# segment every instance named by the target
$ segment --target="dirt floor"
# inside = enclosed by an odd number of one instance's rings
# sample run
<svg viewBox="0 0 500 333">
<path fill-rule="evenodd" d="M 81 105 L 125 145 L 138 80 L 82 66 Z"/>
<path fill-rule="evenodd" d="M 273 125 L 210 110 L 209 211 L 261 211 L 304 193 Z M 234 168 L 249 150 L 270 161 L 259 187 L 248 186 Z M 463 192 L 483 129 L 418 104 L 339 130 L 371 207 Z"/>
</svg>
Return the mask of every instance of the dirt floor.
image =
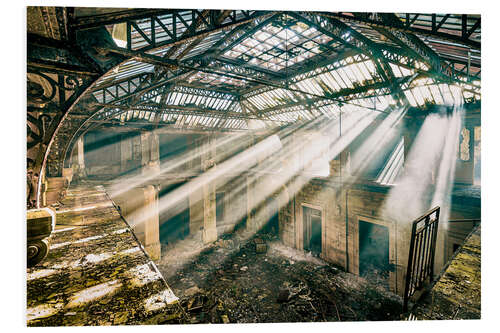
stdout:
<svg viewBox="0 0 500 333">
<path fill-rule="evenodd" d="M 362 278 L 345 272 L 320 259 L 285 246 L 275 237 L 267 234 L 250 237 L 240 234 L 234 234 L 211 245 L 204 247 L 193 237 L 165 247 L 162 251 L 162 259 L 158 266 L 171 288 L 179 298 L 192 323 L 253 323 L 292 322 L 391 320 L 399 320 L 402 306 L 401 298 Z"/>
</svg>

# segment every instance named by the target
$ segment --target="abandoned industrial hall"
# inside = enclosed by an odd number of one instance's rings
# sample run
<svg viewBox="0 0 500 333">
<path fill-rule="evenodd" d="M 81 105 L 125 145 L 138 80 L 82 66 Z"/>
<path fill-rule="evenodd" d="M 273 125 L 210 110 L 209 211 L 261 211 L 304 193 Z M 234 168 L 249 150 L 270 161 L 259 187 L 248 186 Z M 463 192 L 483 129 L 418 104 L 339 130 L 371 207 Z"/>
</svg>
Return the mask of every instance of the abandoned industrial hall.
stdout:
<svg viewBox="0 0 500 333">
<path fill-rule="evenodd" d="M 158 325 L 307 322 L 481 319 L 481 16 L 472 14 L 373 13 L 351 12 L 59 7 L 27 6 L 26 11 L 27 56 L 26 245 L 26 325 L 31 326 Z"/>
</svg>

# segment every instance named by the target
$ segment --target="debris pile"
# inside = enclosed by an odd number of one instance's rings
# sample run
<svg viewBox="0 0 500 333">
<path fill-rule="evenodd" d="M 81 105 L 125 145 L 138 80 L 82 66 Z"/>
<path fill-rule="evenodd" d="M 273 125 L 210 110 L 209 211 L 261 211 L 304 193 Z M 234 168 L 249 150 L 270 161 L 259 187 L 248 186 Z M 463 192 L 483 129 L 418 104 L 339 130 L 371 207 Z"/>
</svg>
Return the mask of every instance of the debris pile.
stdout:
<svg viewBox="0 0 500 333">
<path fill-rule="evenodd" d="M 181 298 L 181 304 L 190 318 L 191 323 L 259 323 L 282 322 L 347 321 L 382 320 L 399 320 L 402 304 L 400 297 L 388 292 L 382 287 L 374 285 L 359 277 L 345 272 L 321 259 L 300 251 L 286 247 L 272 236 L 260 234 L 241 243 L 235 239 L 237 235 L 232 238 L 234 246 L 226 246 L 228 239 L 223 239 L 203 250 L 200 255 L 183 264 L 181 268 L 173 273 L 164 257 L 165 263 L 159 263 L 160 270 L 170 276 L 167 280 L 177 296 Z"/>
</svg>

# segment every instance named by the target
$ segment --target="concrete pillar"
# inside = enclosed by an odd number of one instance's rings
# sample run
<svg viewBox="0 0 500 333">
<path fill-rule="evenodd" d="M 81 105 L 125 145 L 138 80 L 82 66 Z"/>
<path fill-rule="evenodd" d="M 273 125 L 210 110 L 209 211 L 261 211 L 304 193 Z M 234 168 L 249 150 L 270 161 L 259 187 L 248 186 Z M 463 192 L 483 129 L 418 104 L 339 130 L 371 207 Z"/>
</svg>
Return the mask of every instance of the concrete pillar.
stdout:
<svg viewBox="0 0 500 333">
<path fill-rule="evenodd" d="M 457 160 L 455 174 L 455 182 L 467 184 L 473 184 L 474 174 L 474 127 L 466 123 L 462 128 L 459 138 L 459 147 L 457 156 Z M 468 160 L 462 160 L 461 155 L 461 150 L 463 149 L 468 150 Z M 467 132 L 466 136 L 464 138 L 462 130 Z"/>
<path fill-rule="evenodd" d="M 198 190 L 189 194 L 189 226 L 190 234 L 194 236 L 198 240 L 201 242 L 203 240 L 201 235 L 203 234 L 204 226 L 204 208 L 203 195 L 202 190 Z"/>
<path fill-rule="evenodd" d="M 77 164 L 81 170 L 85 168 L 84 149 L 84 141 L 83 136 L 77 140 L 76 147 L 76 151 Z"/>
<path fill-rule="evenodd" d="M 160 173 L 159 152 L 159 141 L 158 134 L 151 132 L 142 132 L 141 135 L 141 147 L 142 159 L 141 157 L 142 173 L 144 175 L 154 173 Z"/>
<path fill-rule="evenodd" d="M 81 179 L 85 177 L 86 177 L 85 165 L 84 144 L 84 138 L 82 135 L 77 141 L 73 149 L 72 158 L 72 163 L 73 175 L 76 180 Z"/>
<path fill-rule="evenodd" d="M 113 198 L 113 201 L 120 207 L 121 213 L 133 229 L 133 232 L 152 260 L 159 260 L 161 257 L 161 248 L 159 236 L 159 218 L 158 195 L 158 188 L 152 185 L 133 188 Z"/>
<path fill-rule="evenodd" d="M 204 214 L 203 233 L 202 237 L 204 245 L 205 244 L 217 241 L 216 215 L 216 201 L 215 182 L 212 182 L 203 186 L 203 200 Z"/>
<path fill-rule="evenodd" d="M 159 236 L 159 220 L 158 197 L 158 191 L 156 187 L 152 185 L 148 185 L 143 188 L 144 198 L 144 211 L 147 215 L 143 222 L 144 228 L 144 241 L 143 245 L 146 251 L 153 261 L 161 260 L 161 248 Z"/>
<path fill-rule="evenodd" d="M 246 187 L 247 197 L 246 195 L 247 203 L 247 216 L 246 229 L 252 232 L 257 232 L 257 226 L 255 214 L 256 206 L 254 191 L 254 176 L 246 176 Z"/>
<path fill-rule="evenodd" d="M 203 186 L 203 208 L 204 214 L 202 239 L 204 244 L 213 242 L 217 240 L 216 215 L 216 179 Z M 202 147 L 202 163 L 203 171 L 205 172 L 211 168 L 215 168 L 216 141 L 214 137 L 209 137 L 206 142 Z"/>
<path fill-rule="evenodd" d="M 125 138 L 120 141 L 120 156 L 121 162 L 120 169 L 121 173 L 129 171 L 131 168 L 132 152 L 132 142 L 129 138 Z"/>
<path fill-rule="evenodd" d="M 150 160 L 150 154 L 149 139 L 150 133 L 148 132 L 142 132 L 140 136 L 141 140 L 141 165 L 143 170 L 148 164 Z"/>
<path fill-rule="evenodd" d="M 259 223 L 259 217 L 263 214 L 259 214 L 260 210 L 263 207 L 258 207 L 258 194 L 256 190 L 256 177 L 252 175 L 246 175 L 246 210 L 247 214 L 246 229 L 247 230 L 253 233 L 257 232 L 260 228 Z M 291 161 L 286 162 L 293 163 L 300 163 L 297 157 Z M 248 145 L 253 146 L 256 142 L 255 136 L 253 139 Z"/>
</svg>

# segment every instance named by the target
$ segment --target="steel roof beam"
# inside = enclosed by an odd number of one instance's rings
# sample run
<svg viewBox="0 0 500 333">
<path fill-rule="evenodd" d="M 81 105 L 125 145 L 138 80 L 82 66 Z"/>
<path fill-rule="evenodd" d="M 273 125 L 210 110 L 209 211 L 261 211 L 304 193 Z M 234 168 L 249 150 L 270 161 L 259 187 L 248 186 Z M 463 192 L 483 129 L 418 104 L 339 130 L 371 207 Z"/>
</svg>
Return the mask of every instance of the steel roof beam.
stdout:
<svg viewBox="0 0 500 333">
<path fill-rule="evenodd" d="M 156 56 L 146 53 L 140 51 L 145 48 L 138 50 L 131 50 L 129 42 L 128 45 L 129 49 L 121 49 L 117 48 L 109 51 L 121 54 L 122 56 L 131 57 L 143 62 L 149 63 L 165 68 L 167 72 L 171 69 L 180 67 L 177 60 L 168 59 L 165 54 L 163 57 Z M 233 11 L 226 11 L 219 16 L 218 15 L 207 15 L 214 12 L 215 11 L 205 11 L 204 13 L 214 20 L 215 26 L 219 26 L 227 17 L 231 17 L 231 12 L 233 15 L 232 22 L 236 22 L 236 13 Z M 197 18 L 182 35 L 180 39 L 191 38 L 190 34 L 194 33 L 201 21 L 200 17 L 204 15 L 201 13 Z M 154 83 L 160 82 L 163 77 L 159 76 L 154 79 Z M 260 14 L 256 12 L 254 16 L 247 13 L 247 17 L 259 17 Z M 183 71 L 180 75 L 182 75 L 194 72 L 192 69 L 187 71 Z M 139 98 L 142 91 L 138 90 L 136 93 Z M 206 35 L 202 35 L 197 40 L 202 39 Z M 240 23 L 234 23 L 230 24 L 239 26 Z M 179 44 L 175 44 L 171 47 L 175 47 Z M 206 22 L 205 18 L 203 21 Z M 128 33 L 130 33 L 129 29 Z"/>
<path fill-rule="evenodd" d="M 124 20 L 127 24 L 127 48 L 131 50 L 151 51 L 169 45 L 174 45 L 185 39 L 190 38 L 203 37 L 214 32 L 230 27 L 247 23 L 257 18 L 267 14 L 269 12 L 257 11 L 251 13 L 240 11 L 234 11 L 234 16 L 228 15 L 231 21 L 226 23 L 218 24 L 212 21 L 210 14 L 207 18 L 209 24 L 202 29 L 197 29 L 192 23 L 191 25 L 183 19 L 180 13 L 185 11 L 176 11 L 172 13 L 172 19 L 174 22 L 171 29 L 163 24 L 161 20 L 158 16 L 151 16 L 143 18 L 149 21 L 148 27 L 150 25 L 153 32 L 158 27 L 166 33 L 170 38 L 159 40 L 156 34 L 153 33 L 149 36 L 138 26 L 136 20 Z M 143 38 L 143 40 L 147 44 L 136 49 L 132 47 L 132 29 L 136 30 Z M 186 27 L 187 34 L 177 31 L 177 20 Z M 196 19 L 202 15 L 198 10 L 191 10 L 192 18 Z M 238 18 L 236 12 L 244 13 L 242 17 Z"/>
<path fill-rule="evenodd" d="M 377 83 L 351 89 L 343 89 L 339 91 L 328 96 L 326 96 L 330 98 L 335 99 L 343 98 L 343 101 L 348 101 L 352 99 L 364 98 L 369 97 L 375 97 L 372 95 L 364 95 L 362 98 L 358 95 L 374 90 L 386 88 L 391 88 L 391 82 L 379 82 Z M 258 114 L 263 115 L 269 115 L 270 113 L 274 113 L 285 108 L 298 106 L 311 105 L 319 101 L 324 100 L 324 98 L 314 97 L 304 99 L 297 102 L 280 105 L 262 110 L 260 110 Z M 333 101 L 332 102 L 337 103 L 340 101 Z M 355 97 L 351 96 L 355 95 Z"/>
<path fill-rule="evenodd" d="M 300 20 L 307 20 L 307 23 L 312 24 L 315 28 L 333 38 L 342 42 L 350 47 L 358 50 L 372 59 L 374 63 L 378 73 L 384 81 L 395 82 L 395 78 L 393 73 L 378 45 L 371 40 L 349 26 L 343 22 L 331 17 L 320 19 L 322 18 L 318 14 L 306 13 L 302 13 L 299 15 L 294 13 L 293 15 Z M 399 86 L 394 85 L 393 83 L 392 88 L 397 100 L 402 100 L 406 103 L 407 101 Z"/>
<path fill-rule="evenodd" d="M 180 67 L 185 66 L 197 67 L 201 72 L 205 69 L 226 71 L 230 74 L 244 75 L 250 78 L 257 79 L 261 79 L 276 82 L 285 78 L 283 75 L 267 70 L 248 65 L 245 63 L 241 63 L 238 61 L 225 58 L 214 59 L 210 60 L 197 58 L 184 61 L 180 63 Z"/>
<path fill-rule="evenodd" d="M 262 76 L 269 74 L 247 67 L 241 67 L 226 60 L 206 60 L 202 57 L 184 62 L 180 63 L 174 60 L 166 59 L 139 51 L 132 51 L 121 49 L 113 49 L 112 52 L 118 52 L 126 56 L 133 56 L 137 59 L 158 65 L 163 65 L 166 67 L 174 67 L 179 66 L 185 68 L 172 74 L 169 82 L 177 80 L 180 76 L 198 71 L 225 76 L 233 78 L 262 80 L 256 84 L 263 85 L 268 85 L 272 87 L 282 86 L 280 82 L 273 78 Z M 388 57 L 378 45 L 345 24 L 335 19 L 328 19 L 330 25 L 329 29 L 323 28 L 323 21 L 313 22 L 318 15 L 305 14 L 307 18 L 297 14 L 291 13 L 296 18 L 314 26 L 319 30 L 337 40 L 340 40 L 351 48 L 355 49 L 373 59 L 380 75 L 385 81 L 394 82 L 394 78 L 391 68 L 387 65 L 387 61 L 394 62 L 394 57 Z M 136 94 L 144 93 L 150 90 L 149 87 L 146 89 L 136 90 Z M 399 92 L 398 99 L 404 99 L 404 95 Z M 235 40 L 240 40 L 246 34 L 242 34 Z M 399 87 L 394 86 L 393 89 L 397 92 Z M 156 88 L 160 86 L 158 83 L 153 86 Z M 212 69 L 211 65 L 219 66 Z M 223 67 L 223 71 L 217 69 Z M 260 22 L 264 25 L 265 20 Z"/>
<path fill-rule="evenodd" d="M 243 33 L 233 40 L 228 44 L 223 46 L 223 47 L 218 49 L 216 53 L 211 55 L 213 58 L 217 57 L 222 54 L 231 49 L 240 42 L 249 37 L 266 25 L 271 22 L 281 14 L 277 13 L 270 17 L 256 24 L 251 23 L 242 28 L 247 30 Z"/>
<path fill-rule="evenodd" d="M 386 14 L 376 13 L 374 17 L 377 19 L 357 16 L 351 12 L 347 15 L 343 13 L 337 13 L 319 12 L 319 14 L 324 16 L 341 18 L 343 21 L 358 22 L 373 26 L 384 28 L 394 29 L 401 32 L 423 34 L 421 35 L 436 37 L 454 42 L 458 42 L 477 49 L 481 49 L 481 43 L 470 39 L 471 34 L 480 26 L 480 18 L 477 20 L 472 28 L 469 31 L 464 23 L 466 23 L 467 16 L 464 21 L 463 15 L 460 19 L 461 21 L 461 35 L 459 36 L 448 33 L 447 34 L 442 26 L 450 16 L 450 14 L 446 14 L 439 23 L 431 24 L 428 29 L 425 29 L 413 26 L 417 17 L 416 16 L 411 19 L 407 19 L 405 24 L 397 16 L 395 21 L 388 21 L 380 19 L 381 15 Z M 409 18 L 411 14 L 407 14 L 407 17 Z"/>
<path fill-rule="evenodd" d="M 249 117 L 248 114 L 244 114 L 240 112 L 229 111 L 201 108 L 191 106 L 179 105 L 162 105 L 158 103 L 152 103 L 136 106 L 125 106 L 110 104 L 112 105 L 99 103 L 99 106 L 107 108 L 111 108 L 121 110 L 125 112 L 130 111 L 139 111 L 158 112 L 164 114 L 189 115 L 195 115 L 205 117 L 225 118 L 224 117 L 235 119 L 261 119 L 263 118 Z M 105 117 L 109 120 L 109 115 Z M 112 117 L 116 116 L 115 113 Z M 112 110 L 117 112 L 116 110 Z"/>
</svg>

